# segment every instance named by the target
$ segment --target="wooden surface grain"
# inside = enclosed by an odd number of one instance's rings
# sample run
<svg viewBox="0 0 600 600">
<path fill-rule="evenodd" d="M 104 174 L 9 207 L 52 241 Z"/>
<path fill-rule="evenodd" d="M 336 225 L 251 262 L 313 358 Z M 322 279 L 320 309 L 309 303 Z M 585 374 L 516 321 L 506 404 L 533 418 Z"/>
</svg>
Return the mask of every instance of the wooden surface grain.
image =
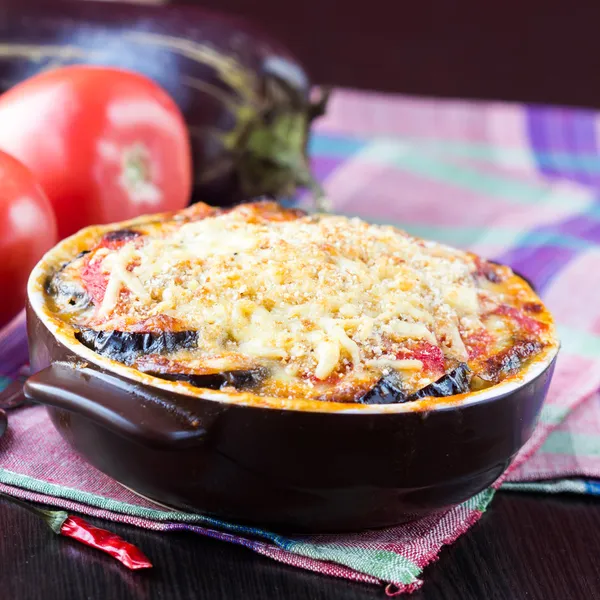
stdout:
<svg viewBox="0 0 600 600">
<path fill-rule="evenodd" d="M 132 573 L 101 553 L 51 533 L 39 519 L 22 509 L 0 501 L 0 597 L 13 600 L 188 600 L 195 599 L 228 600 L 238 598 L 246 600 L 282 599 L 297 600 L 364 600 L 385 597 L 382 587 L 337 580 L 279 564 L 243 548 L 188 533 L 162 534 L 111 523 L 109 528 L 143 548 L 155 564 L 153 571 Z M 488 511 L 469 533 L 442 552 L 440 559 L 425 570 L 423 588 L 411 596 L 411 600 L 572 600 L 600 598 L 600 503 L 588 497 L 553 497 L 499 493 Z"/>
</svg>

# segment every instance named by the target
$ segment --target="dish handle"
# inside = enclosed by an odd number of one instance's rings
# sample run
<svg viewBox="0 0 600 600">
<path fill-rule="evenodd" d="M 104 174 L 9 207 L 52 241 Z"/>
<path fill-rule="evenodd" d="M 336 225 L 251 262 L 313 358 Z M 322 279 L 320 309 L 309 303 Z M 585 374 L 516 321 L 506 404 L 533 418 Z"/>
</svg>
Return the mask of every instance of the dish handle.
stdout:
<svg viewBox="0 0 600 600">
<path fill-rule="evenodd" d="M 83 365 L 69 362 L 57 362 L 30 376 L 24 385 L 24 394 L 29 400 L 78 414 L 124 437 L 132 439 L 148 447 L 175 449 L 195 445 L 203 441 L 207 433 L 198 417 L 183 410 L 178 410 L 166 393 L 96 368 L 87 363 Z"/>
</svg>

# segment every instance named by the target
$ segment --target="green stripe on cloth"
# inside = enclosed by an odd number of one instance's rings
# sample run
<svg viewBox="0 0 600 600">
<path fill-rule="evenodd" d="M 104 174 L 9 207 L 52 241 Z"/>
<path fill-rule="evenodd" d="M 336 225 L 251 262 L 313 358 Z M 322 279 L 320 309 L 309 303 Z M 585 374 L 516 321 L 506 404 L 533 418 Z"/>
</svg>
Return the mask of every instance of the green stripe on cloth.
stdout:
<svg viewBox="0 0 600 600">
<path fill-rule="evenodd" d="M 545 404 L 542 409 L 540 416 L 540 421 L 548 425 L 555 425 L 559 423 L 564 420 L 569 413 L 569 409 L 559 405 L 551 404 Z"/>
<path fill-rule="evenodd" d="M 545 454 L 564 454 L 572 456 L 585 457 L 600 457 L 600 437 L 593 435 L 579 434 L 575 434 L 565 431 L 554 431 L 548 437 L 538 452 Z"/>
<path fill-rule="evenodd" d="M 312 544 L 306 540 L 298 541 L 277 534 L 248 527 L 234 525 L 201 515 L 193 513 L 163 511 L 138 506 L 104 497 L 99 495 L 53 484 L 4 469 L 0 469 L 0 483 L 45 495 L 71 500 L 75 502 L 108 511 L 160 522 L 169 523 L 179 522 L 214 527 L 222 530 L 261 537 L 292 553 L 315 559 L 332 561 L 384 580 L 407 584 L 415 583 L 421 570 L 413 561 L 391 551 L 348 546 L 336 543 L 328 544 Z M 462 507 L 469 513 L 482 512 L 486 509 L 494 494 L 494 489 L 487 489 L 463 503 Z"/>
<path fill-rule="evenodd" d="M 484 490 L 463 503 L 464 506 L 468 509 L 472 509 L 483 513 L 491 501 L 495 493 L 495 489 L 491 488 Z"/>
<path fill-rule="evenodd" d="M 218 520 L 195 513 L 189 513 L 177 511 L 158 510 L 131 504 L 108 498 L 95 494 L 51 483 L 4 469 L 0 469 L 0 483 L 24 489 L 45 495 L 67 499 L 101 509 L 151 520 L 164 521 L 207 522 L 218 524 L 229 525 Z M 467 508 L 483 512 L 493 497 L 494 490 L 489 488 L 462 503 Z"/>
<path fill-rule="evenodd" d="M 574 479 L 566 479 L 562 480 L 541 482 L 509 482 L 505 483 L 501 486 L 502 491 L 509 491 L 543 493 L 572 493 L 585 494 L 589 493 L 588 486 L 585 481 Z"/>
<path fill-rule="evenodd" d="M 573 212 L 582 211 L 591 203 L 591 199 L 564 192 L 556 191 L 553 195 L 548 195 L 548 187 L 540 185 L 536 182 L 529 183 L 506 176 L 495 175 L 437 158 L 406 143 L 374 141 L 357 155 L 363 160 L 392 165 L 426 177 L 518 204 L 533 204 L 542 203 L 546 206 L 557 204 L 562 205 L 568 201 Z"/>
<path fill-rule="evenodd" d="M 304 542 L 294 542 L 287 547 L 288 551 L 313 559 L 331 561 L 373 576 L 385 581 L 393 581 L 407 585 L 416 582 L 421 570 L 417 565 L 408 559 L 391 551 L 377 549 L 373 550 L 365 547 L 356 547 L 338 544 L 312 544 Z"/>
<path fill-rule="evenodd" d="M 480 160 L 492 163 L 502 162 L 502 166 L 522 168 L 531 166 L 533 161 L 538 166 L 585 173 L 600 173 L 600 157 L 595 154 L 571 154 L 563 152 L 534 152 L 528 149 L 508 148 L 478 143 L 469 143 L 446 141 L 425 141 L 419 138 L 402 138 L 402 141 L 428 152 L 448 154 L 453 158 L 459 158 L 473 160 Z"/>
<path fill-rule="evenodd" d="M 175 511 L 157 510 L 139 506 L 111 499 L 92 493 L 54 484 L 23 475 L 4 469 L 0 469 L 0 483 L 45 495 L 69 500 L 104 510 L 149 520 L 168 523 L 179 522 L 213 527 L 228 531 L 263 537 L 283 547 L 290 543 L 287 538 L 270 532 L 249 527 L 232 524 L 199 514 Z"/>
<path fill-rule="evenodd" d="M 292 541 L 286 548 L 297 554 L 314 559 L 332 561 L 366 573 L 383 580 L 398 582 L 406 585 L 416 582 L 422 570 L 412 561 L 394 552 L 377 549 L 372 550 L 367 547 L 353 547 L 336 543 L 326 544 L 313 544 L 301 541 L 296 542 Z M 462 503 L 461 507 L 469 513 L 483 513 L 491 501 L 495 493 L 495 489 L 489 488 Z"/>
<path fill-rule="evenodd" d="M 600 158 L 597 154 L 583 152 L 579 149 L 574 153 L 555 151 L 541 151 L 528 148 L 512 148 L 477 142 L 429 139 L 403 136 L 394 137 L 384 136 L 372 136 L 367 139 L 351 135 L 340 137 L 330 133 L 322 135 L 317 134 L 311 138 L 311 154 L 328 156 L 343 159 L 348 159 L 356 154 L 369 142 L 403 144 L 430 154 L 446 155 L 453 159 L 479 161 L 494 164 L 500 163 L 502 167 L 534 169 L 548 167 L 570 173 L 600 173 Z"/>
<path fill-rule="evenodd" d="M 200 516 L 181 512 L 171 512 L 151 509 L 114 500 L 88 492 L 54 484 L 4 469 L 0 469 L 0 483 L 28 490 L 45 495 L 58 497 L 89 505 L 100 509 L 157 521 L 176 521 L 185 520 L 189 517 L 193 518 Z"/>
<path fill-rule="evenodd" d="M 588 332 L 575 328 L 562 325 L 558 325 L 557 330 L 561 343 L 563 352 L 566 352 L 596 359 L 600 357 L 600 337 Z"/>
</svg>

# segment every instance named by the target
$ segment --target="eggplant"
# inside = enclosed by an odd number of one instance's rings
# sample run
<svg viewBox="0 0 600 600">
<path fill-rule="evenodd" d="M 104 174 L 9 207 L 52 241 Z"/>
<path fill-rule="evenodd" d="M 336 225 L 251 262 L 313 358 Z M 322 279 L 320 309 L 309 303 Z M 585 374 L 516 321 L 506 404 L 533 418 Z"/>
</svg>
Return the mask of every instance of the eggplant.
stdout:
<svg viewBox="0 0 600 600">
<path fill-rule="evenodd" d="M 471 371 L 466 363 L 460 363 L 457 367 L 452 370 L 436 381 L 426 386 L 409 397 L 410 401 L 428 397 L 443 397 L 470 392 Z"/>
<path fill-rule="evenodd" d="M 445 397 L 468 392 L 470 389 L 471 371 L 466 363 L 461 363 L 436 381 L 409 395 L 403 389 L 400 375 L 396 372 L 391 372 L 381 377 L 374 387 L 357 402 L 365 404 L 388 404 L 409 402 L 428 397 Z"/>
<path fill-rule="evenodd" d="M 402 403 L 408 401 L 408 396 L 402 388 L 402 382 L 400 376 L 397 372 L 393 371 L 383 376 L 382 376 L 372 389 L 359 399 L 358 402 L 364 404 L 383 404 Z"/>
<path fill-rule="evenodd" d="M 130 366 L 136 366 L 137 359 L 142 356 L 147 357 L 151 355 L 167 355 L 183 349 L 192 349 L 197 347 L 198 337 L 197 332 L 188 330 L 176 332 L 142 333 L 117 331 L 98 331 L 87 328 L 81 328 L 75 335 L 76 339 L 89 348 L 101 355 Z M 169 381 L 185 381 L 197 387 L 212 389 L 221 389 L 225 387 L 233 387 L 237 389 L 252 389 L 258 386 L 268 373 L 265 368 L 260 367 L 249 369 L 243 369 L 201 375 L 184 373 L 155 371 L 151 369 L 141 369 L 146 373 Z"/>
<path fill-rule="evenodd" d="M 493 384 L 497 383 L 506 377 L 519 371 L 525 362 L 542 350 L 543 346 L 538 340 L 518 339 L 513 339 L 512 343 L 509 347 L 486 359 L 477 374 L 478 379 L 489 384 Z"/>
<path fill-rule="evenodd" d="M 101 355 L 123 363 L 127 365 L 132 365 L 138 356 L 150 354 L 169 354 L 181 349 L 188 349 L 197 347 L 198 334 L 194 331 L 189 331 L 149 333 L 125 332 L 116 330 L 110 331 L 98 331 L 87 328 L 81 328 L 75 335 L 76 339 L 89 348 Z"/>
<path fill-rule="evenodd" d="M 90 252 L 88 251 L 82 251 L 72 260 L 65 263 L 48 278 L 45 287 L 46 293 L 51 296 L 56 304 L 60 307 L 62 311 L 68 311 L 76 312 L 83 311 L 92 306 L 92 300 L 87 291 L 72 278 L 67 276 L 66 270 L 70 267 L 74 267 L 76 262 Z"/>
<path fill-rule="evenodd" d="M 311 85 L 304 69 L 288 50 L 243 21 L 216 15 L 191 6 L 149 6 L 76 0 L 47 3 L 40 0 L 0 0 L 0 78 L 4 90 L 43 70 L 71 64 L 103 65 L 133 70 L 152 78 L 172 96 L 184 114 L 191 137 L 195 178 L 192 199 L 218 205 L 228 205 L 263 195 L 279 198 L 293 193 L 297 186 L 305 186 L 320 194 L 320 187 L 309 171 L 306 150 L 311 120 L 324 113 L 327 96 L 323 91 L 313 103 L 310 97 Z"/>
<path fill-rule="evenodd" d="M 103 241 L 110 243 L 125 243 L 138 237 L 142 234 L 137 231 L 129 229 L 120 229 L 116 230 L 110 231 L 103 235 Z"/>
<path fill-rule="evenodd" d="M 227 387 L 233 387 L 237 389 L 254 389 L 268 376 L 269 370 L 253 359 L 236 353 L 231 353 L 226 356 L 216 356 L 200 358 L 187 357 L 168 357 L 149 353 L 139 357 L 135 362 L 134 367 L 140 371 L 164 379 L 174 381 L 184 381 L 198 387 L 214 389 L 221 389 Z"/>
<path fill-rule="evenodd" d="M 145 371 L 149 374 L 166 380 L 175 381 L 184 381 L 196 387 L 219 390 L 228 387 L 232 387 L 239 391 L 246 390 L 251 390 L 259 386 L 262 381 L 267 377 L 268 373 L 267 369 L 261 368 L 231 371 L 206 375 L 194 375 L 179 373 L 157 373 L 150 371 Z"/>
</svg>

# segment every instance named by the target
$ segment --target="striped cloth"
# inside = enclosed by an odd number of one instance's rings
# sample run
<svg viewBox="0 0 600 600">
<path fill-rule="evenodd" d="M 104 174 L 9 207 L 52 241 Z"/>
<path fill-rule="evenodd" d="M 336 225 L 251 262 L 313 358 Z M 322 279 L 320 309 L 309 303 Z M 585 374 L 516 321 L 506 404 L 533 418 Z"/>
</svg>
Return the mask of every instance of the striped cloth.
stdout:
<svg viewBox="0 0 600 600">
<path fill-rule="evenodd" d="M 311 145 L 314 168 L 338 212 L 356 214 L 375 222 L 391 222 L 411 232 L 469 249 L 510 265 L 534 282 L 556 317 L 563 345 L 552 387 L 535 434 L 499 482 L 466 502 L 443 513 L 402 526 L 374 532 L 290 538 L 193 514 L 169 511 L 133 494 L 85 463 L 66 446 L 50 424 L 43 407 L 22 408 L 10 414 L 10 427 L 0 442 L 0 492 L 158 531 L 186 530 L 239 544 L 278 561 L 324 574 L 386 586 L 389 595 L 415 590 L 422 584 L 421 573 L 445 544 L 450 544 L 480 518 L 498 488 L 521 491 L 599 493 L 600 463 L 600 305 L 597 292 L 600 282 L 600 204 L 596 191 L 600 183 L 600 116 L 592 112 L 502 104 L 438 101 L 344 91 L 335 94 L 328 116 L 321 120 Z M 0 387 L 14 378 L 26 357 L 22 315 L 0 334 Z"/>
</svg>

